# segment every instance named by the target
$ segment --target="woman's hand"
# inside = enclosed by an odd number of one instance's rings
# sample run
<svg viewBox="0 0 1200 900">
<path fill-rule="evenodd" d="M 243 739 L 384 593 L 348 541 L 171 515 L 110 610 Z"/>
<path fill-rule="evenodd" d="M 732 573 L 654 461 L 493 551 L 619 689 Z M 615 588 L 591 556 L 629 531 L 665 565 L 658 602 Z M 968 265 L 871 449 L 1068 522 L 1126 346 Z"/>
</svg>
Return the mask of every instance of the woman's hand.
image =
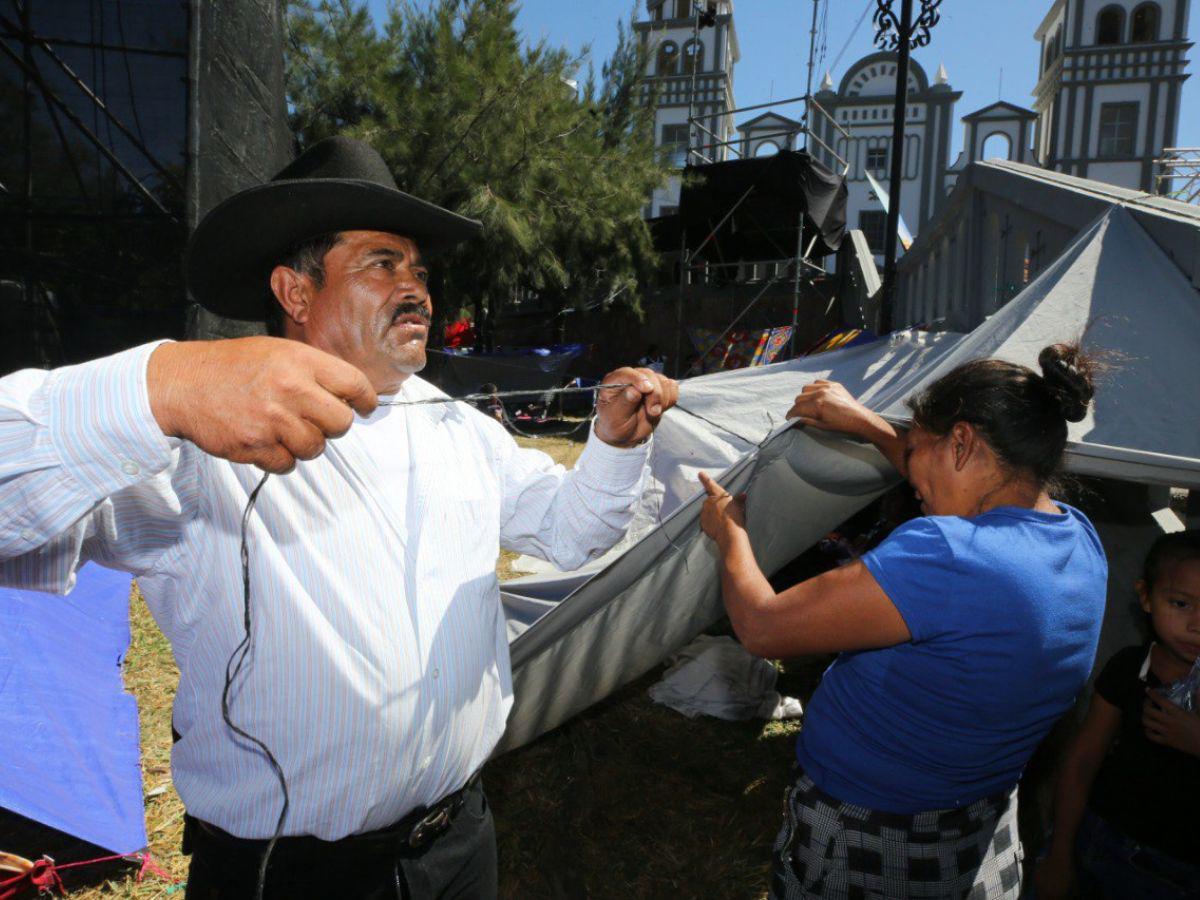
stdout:
<svg viewBox="0 0 1200 900">
<path fill-rule="evenodd" d="M 823 429 L 865 436 L 876 417 L 847 391 L 843 384 L 824 380 L 818 380 L 804 387 L 787 414 L 788 419 L 798 419 L 801 423 Z"/>
<path fill-rule="evenodd" d="M 868 409 L 850 394 L 841 383 L 818 380 L 804 387 L 787 414 L 787 419 L 797 419 L 803 424 L 826 430 L 841 432 L 867 440 L 874 444 L 900 474 L 907 478 L 907 466 L 905 456 L 906 436 L 881 417 Z"/>
<path fill-rule="evenodd" d="M 700 522 L 702 530 L 711 538 L 718 541 L 731 529 L 745 529 L 745 495 L 741 494 L 735 497 L 719 485 L 706 472 L 699 472 L 699 478 L 708 495 L 702 508 Z"/>
<path fill-rule="evenodd" d="M 1034 877 L 1036 897 L 1040 900 L 1066 900 L 1076 895 L 1077 887 L 1073 859 L 1069 856 L 1064 856 L 1052 852 L 1038 864 Z"/>
<path fill-rule="evenodd" d="M 1143 727 L 1149 740 L 1171 747 L 1194 756 L 1200 756 L 1200 714 L 1182 709 L 1163 697 L 1154 693 L 1152 689 L 1147 691 L 1146 698 L 1143 709 Z"/>
</svg>

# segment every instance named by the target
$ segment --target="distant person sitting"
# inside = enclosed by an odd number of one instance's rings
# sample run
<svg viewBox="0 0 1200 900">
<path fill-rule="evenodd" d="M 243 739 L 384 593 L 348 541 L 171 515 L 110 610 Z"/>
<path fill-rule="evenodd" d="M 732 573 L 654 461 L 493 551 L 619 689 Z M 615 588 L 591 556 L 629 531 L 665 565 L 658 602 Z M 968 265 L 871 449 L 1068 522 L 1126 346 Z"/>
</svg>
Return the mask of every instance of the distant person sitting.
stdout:
<svg viewBox="0 0 1200 900">
<path fill-rule="evenodd" d="M 495 383 L 484 383 L 480 389 L 480 393 L 489 395 L 488 399 L 479 401 L 478 409 L 503 424 L 505 417 L 503 402 L 498 398 L 499 388 Z"/>
<path fill-rule="evenodd" d="M 1176 707 L 1157 690 L 1187 676 L 1200 655 L 1200 530 L 1163 535 L 1150 550 L 1136 591 L 1153 627 L 1154 641 L 1148 646 L 1131 646 L 1116 653 L 1100 673 L 1087 717 L 1065 757 L 1057 788 L 1053 837 L 1046 859 L 1038 866 L 1036 882 L 1038 900 L 1077 896 L 1091 898 L 1169 898 L 1200 897 L 1200 722 L 1200 714 Z"/>
<path fill-rule="evenodd" d="M 660 374 L 664 372 L 667 359 L 660 351 L 656 344 L 651 344 L 648 347 L 645 355 L 639 360 L 638 365 L 641 367 L 648 368 L 655 372 Z"/>
</svg>

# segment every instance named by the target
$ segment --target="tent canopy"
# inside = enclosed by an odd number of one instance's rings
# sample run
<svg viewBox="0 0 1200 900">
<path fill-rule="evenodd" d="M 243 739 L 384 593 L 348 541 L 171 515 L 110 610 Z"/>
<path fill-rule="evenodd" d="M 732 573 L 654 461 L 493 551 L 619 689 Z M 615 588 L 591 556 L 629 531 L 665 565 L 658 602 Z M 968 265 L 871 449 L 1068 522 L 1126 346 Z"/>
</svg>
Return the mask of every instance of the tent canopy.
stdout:
<svg viewBox="0 0 1200 900">
<path fill-rule="evenodd" d="M 1177 486 L 1200 487 L 1200 431 L 1187 404 L 1200 393 L 1200 295 L 1180 270 L 1126 209 L 1115 205 L 1082 231 L 1069 247 L 1015 298 L 964 338 L 939 363 L 923 372 L 915 387 L 925 386 L 960 364 L 977 358 L 996 357 L 1038 369 L 1037 356 L 1049 343 L 1078 340 L 1111 368 L 1098 383 L 1094 402 L 1084 420 L 1069 427 L 1068 470 L 1078 473 Z M 908 421 L 902 397 L 897 397 L 879 411 L 895 421 Z"/>
</svg>

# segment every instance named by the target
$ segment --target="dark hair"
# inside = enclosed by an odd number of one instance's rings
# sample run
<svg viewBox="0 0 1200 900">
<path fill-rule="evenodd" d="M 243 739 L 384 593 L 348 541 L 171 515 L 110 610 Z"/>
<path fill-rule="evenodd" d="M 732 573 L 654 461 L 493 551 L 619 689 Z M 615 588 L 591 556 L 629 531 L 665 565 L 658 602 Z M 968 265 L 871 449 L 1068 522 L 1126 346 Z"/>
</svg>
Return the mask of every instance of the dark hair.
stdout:
<svg viewBox="0 0 1200 900">
<path fill-rule="evenodd" d="M 959 366 L 909 401 L 914 425 L 940 436 L 947 435 L 958 421 L 975 426 L 1006 468 L 1031 475 L 1039 485 L 1047 483 L 1059 468 L 1067 437 L 1067 423 L 1083 420 L 1094 393 L 1095 361 L 1083 353 L 1077 344 L 1060 343 L 1042 349 L 1038 359 L 1041 375 L 1024 366 L 996 359 L 980 359 Z"/>
<path fill-rule="evenodd" d="M 1200 530 L 1191 529 L 1162 535 L 1152 545 L 1144 562 L 1142 577 L 1146 584 L 1147 590 L 1151 590 L 1168 565 L 1185 560 L 1200 559 Z"/>
<path fill-rule="evenodd" d="M 324 287 L 324 256 L 341 241 L 341 232 L 332 232 L 306 239 L 292 246 L 286 251 L 272 264 L 271 269 L 281 265 L 312 278 L 318 288 Z M 282 336 L 284 332 L 283 322 L 284 314 L 283 309 L 278 299 L 268 287 L 265 299 L 265 321 L 268 335 Z"/>
</svg>

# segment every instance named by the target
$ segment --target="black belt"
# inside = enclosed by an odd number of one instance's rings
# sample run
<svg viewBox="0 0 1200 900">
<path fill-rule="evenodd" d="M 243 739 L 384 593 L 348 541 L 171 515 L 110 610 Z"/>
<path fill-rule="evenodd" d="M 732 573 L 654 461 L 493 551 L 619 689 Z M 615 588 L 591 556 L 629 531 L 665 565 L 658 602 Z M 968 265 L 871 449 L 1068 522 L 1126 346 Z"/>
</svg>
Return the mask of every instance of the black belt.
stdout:
<svg viewBox="0 0 1200 900">
<path fill-rule="evenodd" d="M 393 824 L 377 830 L 348 836 L 335 841 L 327 841 L 308 835 L 280 837 L 272 854 L 305 856 L 315 853 L 337 856 L 388 856 L 422 851 L 448 830 L 474 790 L 482 790 L 478 771 L 458 790 L 429 807 L 420 807 Z M 193 840 L 210 838 L 223 847 L 258 852 L 264 851 L 270 840 L 238 838 L 212 824 L 185 815 L 184 852 L 190 852 Z"/>
</svg>

